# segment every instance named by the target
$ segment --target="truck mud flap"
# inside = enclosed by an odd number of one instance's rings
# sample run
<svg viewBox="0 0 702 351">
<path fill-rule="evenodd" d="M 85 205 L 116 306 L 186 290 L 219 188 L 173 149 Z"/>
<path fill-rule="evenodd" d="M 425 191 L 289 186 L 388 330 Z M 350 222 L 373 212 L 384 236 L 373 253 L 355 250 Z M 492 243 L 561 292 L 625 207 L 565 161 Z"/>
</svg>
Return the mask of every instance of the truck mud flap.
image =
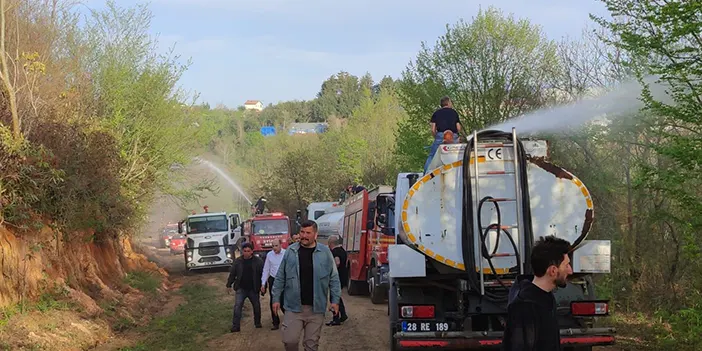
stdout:
<svg viewBox="0 0 702 351">
<path fill-rule="evenodd" d="M 394 341 L 400 350 L 422 349 L 442 349 L 446 350 L 457 349 L 499 349 L 502 344 L 502 332 L 415 332 L 409 333 L 399 332 L 394 335 Z M 615 344 L 615 340 L 614 335 L 616 331 L 614 328 L 591 328 L 587 329 L 561 329 L 561 346 L 602 346 Z"/>
</svg>

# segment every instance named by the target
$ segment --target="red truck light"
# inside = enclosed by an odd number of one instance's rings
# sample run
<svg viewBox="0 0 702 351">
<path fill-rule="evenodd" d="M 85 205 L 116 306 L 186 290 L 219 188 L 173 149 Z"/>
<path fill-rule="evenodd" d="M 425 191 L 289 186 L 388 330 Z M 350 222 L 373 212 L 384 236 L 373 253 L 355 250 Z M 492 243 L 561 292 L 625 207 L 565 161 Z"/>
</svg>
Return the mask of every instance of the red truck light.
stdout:
<svg viewBox="0 0 702 351">
<path fill-rule="evenodd" d="M 401 314 L 402 318 L 434 318 L 435 314 L 435 310 L 434 306 L 401 306 Z"/>
<path fill-rule="evenodd" d="M 571 311 L 572 315 L 579 316 L 604 316 L 609 314 L 608 301 L 572 301 L 571 304 Z"/>
</svg>

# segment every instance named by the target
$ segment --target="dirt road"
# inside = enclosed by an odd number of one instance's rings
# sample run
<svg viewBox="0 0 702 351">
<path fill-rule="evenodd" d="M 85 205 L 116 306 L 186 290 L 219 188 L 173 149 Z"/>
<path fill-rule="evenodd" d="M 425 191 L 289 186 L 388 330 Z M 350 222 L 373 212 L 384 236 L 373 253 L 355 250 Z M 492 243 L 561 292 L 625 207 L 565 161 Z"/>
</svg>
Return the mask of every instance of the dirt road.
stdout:
<svg viewBox="0 0 702 351">
<path fill-rule="evenodd" d="M 361 297 L 349 296 L 344 292 L 343 298 L 350 318 L 341 326 L 324 326 L 320 343 L 320 351 L 383 351 L 388 350 L 389 337 L 387 321 L 387 305 L 373 305 L 368 297 Z M 263 328 L 255 329 L 253 323 L 253 312 L 250 304 L 247 300 L 244 307 L 241 329 L 240 333 L 229 333 L 223 330 L 221 335 L 207 342 L 206 346 L 210 349 L 218 349 L 234 351 L 251 350 L 250 345 L 255 345 L 256 349 L 263 350 L 282 350 L 280 331 L 271 331 L 272 322 L 269 307 L 269 293 L 261 298 Z M 153 258 L 170 273 L 172 281 L 181 286 L 199 284 L 211 286 L 221 290 L 223 303 L 222 308 L 233 309 L 234 296 L 226 294 L 225 286 L 228 273 L 224 271 L 220 271 L 196 273 L 188 276 L 184 274 L 182 255 L 172 256 L 168 250 L 154 247 L 154 241 L 144 243 L 154 253 Z M 170 306 L 166 306 L 163 310 L 173 310 L 185 300 L 176 298 L 171 300 Z"/>
<path fill-rule="evenodd" d="M 324 326 L 320 343 L 320 350 L 339 351 L 384 351 L 389 349 L 387 305 L 373 305 L 368 297 L 349 296 L 344 292 L 343 298 L 350 317 L 342 326 Z M 224 313 L 220 318 L 227 319 L 219 322 L 221 328 L 213 338 L 209 338 L 197 346 L 206 346 L 211 349 L 221 349 L 235 351 L 249 350 L 251 345 L 255 345 L 258 350 L 282 350 L 280 331 L 270 331 L 272 325 L 269 307 L 269 297 L 267 293 L 261 300 L 263 329 L 255 329 L 253 323 L 252 307 L 248 301 L 245 303 L 240 333 L 229 333 L 224 327 L 228 328 L 231 312 Z M 225 286 L 228 272 L 221 271 L 196 273 L 186 276 L 181 255 L 171 255 L 167 249 L 159 249 L 151 242 L 146 243 L 153 254 L 152 257 L 171 274 L 171 280 L 181 287 L 196 285 L 210 286 L 218 290 L 219 305 L 231 311 L 235 297 L 227 293 Z M 172 312 L 181 304 L 186 302 L 184 298 L 173 298 L 168 305 L 164 307 L 164 314 Z M 615 346 L 593 348 L 598 351 L 610 351 L 627 349 Z M 198 334 L 191 337 L 197 338 Z"/>
</svg>

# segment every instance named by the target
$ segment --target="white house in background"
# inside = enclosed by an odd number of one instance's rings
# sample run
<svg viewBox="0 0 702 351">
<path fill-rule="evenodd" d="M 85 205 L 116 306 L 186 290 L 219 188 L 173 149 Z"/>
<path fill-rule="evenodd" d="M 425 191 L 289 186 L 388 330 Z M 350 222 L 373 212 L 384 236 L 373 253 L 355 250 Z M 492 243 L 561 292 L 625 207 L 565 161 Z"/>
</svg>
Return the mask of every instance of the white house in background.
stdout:
<svg viewBox="0 0 702 351">
<path fill-rule="evenodd" d="M 247 100 L 244 104 L 244 108 L 247 110 L 253 110 L 260 111 L 263 109 L 263 105 L 261 101 L 257 100 Z"/>
</svg>

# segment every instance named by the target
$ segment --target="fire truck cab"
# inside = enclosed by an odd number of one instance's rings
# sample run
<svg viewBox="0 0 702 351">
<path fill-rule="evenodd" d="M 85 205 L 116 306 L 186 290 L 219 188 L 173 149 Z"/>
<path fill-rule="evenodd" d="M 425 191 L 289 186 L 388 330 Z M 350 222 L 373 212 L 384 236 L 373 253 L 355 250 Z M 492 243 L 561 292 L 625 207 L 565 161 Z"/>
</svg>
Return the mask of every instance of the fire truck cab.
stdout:
<svg viewBox="0 0 702 351">
<path fill-rule="evenodd" d="M 348 291 L 349 295 L 360 295 L 369 294 L 374 304 L 383 304 L 387 298 L 389 269 L 387 256 L 388 245 L 395 243 L 394 231 L 385 223 L 394 223 L 394 218 L 390 219 L 391 214 L 390 209 L 394 207 L 394 189 L 390 186 L 380 186 L 370 190 L 364 189 L 347 200 L 344 215 L 342 245 L 347 252 L 348 258 L 347 268 L 349 273 Z"/>
<path fill-rule="evenodd" d="M 267 253 L 272 250 L 273 241 L 277 239 L 281 241 L 282 248 L 287 248 L 289 242 L 292 234 L 291 223 L 289 217 L 282 213 L 278 212 L 270 213 L 258 214 L 247 220 L 243 223 L 243 235 L 246 241 L 252 244 L 254 253 L 264 260 Z"/>
<path fill-rule="evenodd" d="M 222 266 L 229 266 L 233 261 L 233 256 L 230 245 L 231 223 L 232 217 L 228 216 L 226 212 L 210 213 L 207 212 L 199 214 L 194 214 L 189 216 L 183 221 L 178 223 L 178 233 L 185 234 L 186 240 L 184 248 L 184 256 L 186 268 L 186 273 L 196 269 L 211 268 Z"/>
</svg>

